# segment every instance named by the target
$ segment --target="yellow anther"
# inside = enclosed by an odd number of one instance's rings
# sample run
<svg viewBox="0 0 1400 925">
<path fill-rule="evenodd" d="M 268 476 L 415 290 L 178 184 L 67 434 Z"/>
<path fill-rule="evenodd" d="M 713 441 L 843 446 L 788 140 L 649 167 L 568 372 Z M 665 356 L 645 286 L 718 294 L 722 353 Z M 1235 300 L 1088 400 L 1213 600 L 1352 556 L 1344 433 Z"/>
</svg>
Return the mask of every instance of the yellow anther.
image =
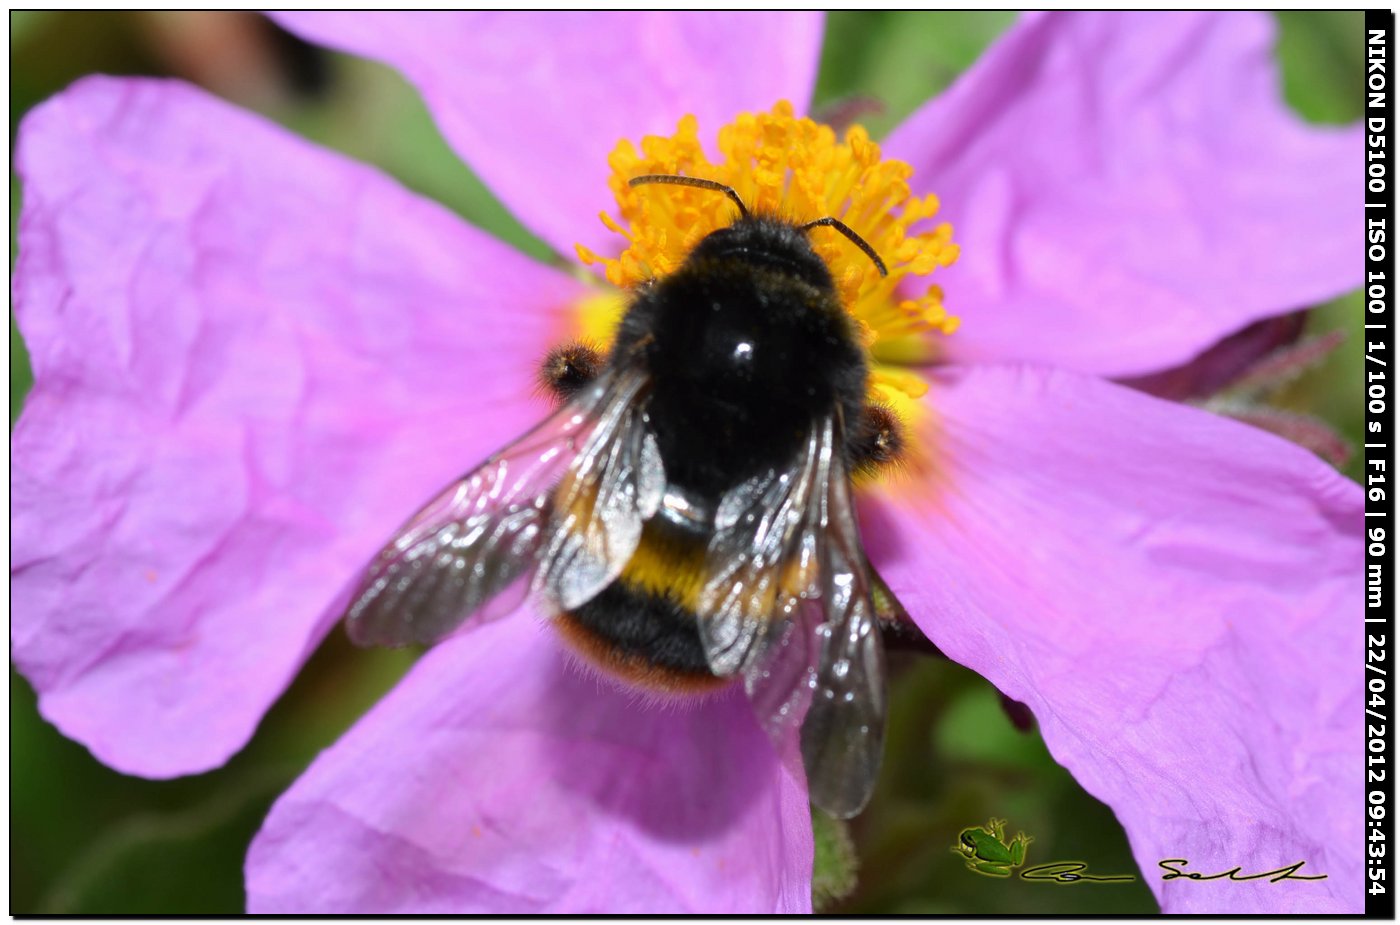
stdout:
<svg viewBox="0 0 1400 925">
<path fill-rule="evenodd" d="M 872 370 L 870 376 L 872 387 L 880 389 L 888 397 L 889 390 L 896 390 L 909 398 L 918 399 L 928 392 L 929 384 L 917 374 L 885 365 L 876 365 Z"/>
<path fill-rule="evenodd" d="M 617 201 L 616 219 L 604 215 L 604 225 L 625 237 L 630 246 L 614 259 L 578 248 L 584 263 L 601 263 L 610 282 L 625 289 L 675 270 L 703 236 L 735 221 L 735 203 L 713 191 L 680 186 L 631 188 L 627 181 L 647 173 L 699 177 L 732 187 L 751 212 L 774 214 L 802 223 L 829 216 L 839 219 L 864 239 L 887 264 L 889 277 L 881 277 L 873 263 L 839 234 L 812 234 L 811 245 L 828 265 L 846 310 L 854 317 L 870 357 L 910 354 L 908 343 L 931 333 L 950 334 L 959 321 L 946 313 L 938 286 L 926 286 L 923 295 L 908 297 L 900 291 L 905 278 L 925 276 L 952 263 L 958 255 L 949 224 L 915 232 L 914 226 L 931 218 L 940 208 L 936 195 L 912 196 L 907 181 L 914 171 L 906 163 L 882 159 L 880 147 L 861 126 L 852 126 L 840 141 L 829 127 L 795 115 L 791 104 L 781 101 L 767 113 L 743 113 L 717 131 L 719 159 L 711 162 L 699 141 L 699 123 L 692 115 L 681 119 L 674 136 L 645 136 L 638 146 L 624 139 L 607 159 L 612 172 L 609 183 Z M 883 371 L 871 374 L 872 398 L 878 386 L 917 399 L 921 380 L 910 372 L 894 378 Z"/>
</svg>

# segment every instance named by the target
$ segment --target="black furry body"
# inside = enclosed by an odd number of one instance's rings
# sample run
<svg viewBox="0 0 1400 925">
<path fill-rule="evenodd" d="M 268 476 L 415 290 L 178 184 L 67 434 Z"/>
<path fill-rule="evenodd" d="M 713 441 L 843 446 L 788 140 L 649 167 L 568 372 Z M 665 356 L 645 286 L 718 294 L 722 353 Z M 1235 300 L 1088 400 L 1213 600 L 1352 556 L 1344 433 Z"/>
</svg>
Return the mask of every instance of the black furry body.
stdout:
<svg viewBox="0 0 1400 925">
<path fill-rule="evenodd" d="M 611 357 L 615 364 L 639 349 L 652 378 L 649 412 L 670 482 L 705 501 L 716 501 L 723 492 L 764 468 L 786 464 L 805 439 L 814 421 L 839 404 L 847 421 L 858 421 L 866 388 L 866 366 L 851 319 L 841 305 L 828 270 L 803 233 L 788 223 L 751 217 L 705 237 L 680 269 L 640 294 L 623 319 Z"/>
<path fill-rule="evenodd" d="M 860 425 L 865 400 L 867 368 L 853 321 L 842 306 L 828 268 L 812 248 L 805 232 L 787 221 L 750 216 L 705 237 L 677 271 L 639 291 L 622 321 L 610 362 L 642 362 L 649 375 L 648 413 L 666 471 L 668 502 L 645 530 L 636 562 L 646 560 L 651 565 L 626 570 L 617 582 L 583 606 L 563 616 L 564 629 L 609 669 L 649 686 L 702 686 L 713 681 L 684 589 L 699 580 L 713 512 L 725 492 L 762 471 L 789 466 L 816 422 L 838 409 L 848 431 Z"/>
</svg>

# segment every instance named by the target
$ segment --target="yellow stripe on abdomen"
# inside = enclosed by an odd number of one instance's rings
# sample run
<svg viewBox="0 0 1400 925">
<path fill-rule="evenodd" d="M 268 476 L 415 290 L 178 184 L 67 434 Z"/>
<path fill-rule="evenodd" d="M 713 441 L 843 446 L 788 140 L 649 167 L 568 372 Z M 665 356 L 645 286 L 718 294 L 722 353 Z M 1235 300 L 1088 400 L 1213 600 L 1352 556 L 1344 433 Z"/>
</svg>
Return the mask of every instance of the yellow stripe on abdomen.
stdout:
<svg viewBox="0 0 1400 925">
<path fill-rule="evenodd" d="M 660 597 L 668 597 L 693 614 L 698 608 L 700 594 L 705 578 L 704 571 L 706 544 L 702 537 L 682 531 L 660 518 L 654 518 L 645 524 L 637 549 L 618 578 L 628 587 Z"/>
</svg>

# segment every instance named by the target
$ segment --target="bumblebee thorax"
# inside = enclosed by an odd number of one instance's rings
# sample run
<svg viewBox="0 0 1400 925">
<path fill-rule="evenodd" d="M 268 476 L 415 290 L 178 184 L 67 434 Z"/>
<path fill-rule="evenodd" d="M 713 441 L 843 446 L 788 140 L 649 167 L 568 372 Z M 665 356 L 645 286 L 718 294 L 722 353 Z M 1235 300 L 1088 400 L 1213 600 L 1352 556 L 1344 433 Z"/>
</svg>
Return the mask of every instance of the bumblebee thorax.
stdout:
<svg viewBox="0 0 1400 925">
<path fill-rule="evenodd" d="M 866 364 L 853 322 L 843 309 L 829 271 L 798 228 L 774 219 L 749 217 L 705 237 L 679 269 L 640 292 L 621 324 L 615 357 L 641 349 L 652 383 L 652 416 L 669 472 L 678 471 L 683 485 L 688 469 L 703 469 L 708 475 L 690 480 L 690 486 L 709 493 L 791 453 L 812 422 L 839 404 L 849 420 L 859 413 L 865 390 Z M 668 437 L 670 430 L 688 435 Z"/>
</svg>

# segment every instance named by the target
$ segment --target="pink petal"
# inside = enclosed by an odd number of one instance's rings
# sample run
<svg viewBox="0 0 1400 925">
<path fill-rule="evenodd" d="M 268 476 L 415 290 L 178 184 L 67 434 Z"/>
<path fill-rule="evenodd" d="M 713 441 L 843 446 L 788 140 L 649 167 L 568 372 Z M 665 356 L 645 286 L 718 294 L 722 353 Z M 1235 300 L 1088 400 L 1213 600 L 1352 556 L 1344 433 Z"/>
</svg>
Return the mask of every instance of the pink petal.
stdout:
<svg viewBox="0 0 1400 925">
<path fill-rule="evenodd" d="M 338 598 L 373 552 L 426 496 L 543 413 L 529 392 L 556 311 L 579 292 L 578 285 L 515 254 L 384 178 L 178 83 L 97 78 L 84 81 L 38 109 L 23 125 L 18 157 L 25 195 L 14 294 L 20 326 L 32 353 L 36 382 L 12 437 L 13 649 L 16 662 L 40 693 L 43 714 L 113 768 L 163 777 L 215 767 L 236 750 L 339 612 Z"/>
<path fill-rule="evenodd" d="M 523 223 L 562 254 L 572 257 L 577 242 L 603 253 L 616 251 L 620 239 L 601 224 L 598 213 L 615 206 L 608 188 L 608 156 L 619 140 L 673 132 L 680 117 L 694 113 L 706 139 L 741 111 L 764 109 L 783 98 L 804 109 L 814 86 L 822 38 L 822 15 L 807 13 L 481 13 L 298 13 L 276 13 L 277 21 L 308 39 L 384 62 L 401 71 L 420 90 L 448 141 Z"/>
<path fill-rule="evenodd" d="M 813 842 L 805 788 L 783 771 L 740 688 L 700 701 L 654 703 L 592 676 L 562 652 L 551 631 L 522 613 L 431 649 L 399 686 L 318 760 L 275 805 L 250 850 L 246 868 L 250 912 L 380 913 L 809 912 Z"/>
<path fill-rule="evenodd" d="M 1032 709 L 1053 755 L 1123 822 L 1144 876 L 1167 912 L 1359 912 L 1362 907 L 1362 492 L 1310 453 L 1262 431 L 1094 379 L 1024 368 L 975 367 L 941 378 L 929 398 L 937 417 L 937 481 L 923 498 L 867 506 L 862 516 L 872 560 L 935 645 Z M 1162 881 L 1159 860 L 1188 858 L 1190 870 L 1210 875 L 1241 865 L 1247 874 L 1307 861 L 1301 875 L 1327 874 L 1326 881 Z"/>
<path fill-rule="evenodd" d="M 945 95 L 923 107 L 889 137 L 885 150 L 914 164 L 917 185 L 940 194 L 963 256 L 942 281 L 950 308 L 965 320 L 948 351 L 959 359 L 1024 359 L 1111 376 L 1138 375 L 1180 364 L 1251 321 L 1324 300 L 1362 283 L 1356 245 L 1362 210 L 1362 145 L 1360 128 L 1305 127 L 1284 105 L 1272 50 L 1276 28 L 1267 14 L 1174 13 L 1081 13 L 1025 17 Z"/>
</svg>

